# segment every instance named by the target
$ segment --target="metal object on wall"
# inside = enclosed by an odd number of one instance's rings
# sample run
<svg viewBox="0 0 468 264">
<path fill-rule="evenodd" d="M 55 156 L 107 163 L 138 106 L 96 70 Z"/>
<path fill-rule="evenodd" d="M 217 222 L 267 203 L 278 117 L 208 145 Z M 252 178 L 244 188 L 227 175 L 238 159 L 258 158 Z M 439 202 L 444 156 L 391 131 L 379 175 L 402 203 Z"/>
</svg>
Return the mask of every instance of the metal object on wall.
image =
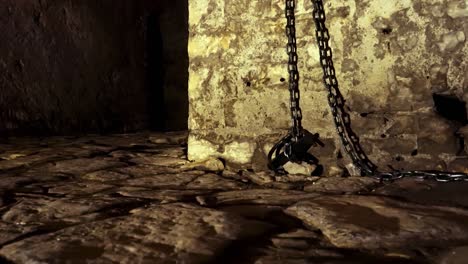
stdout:
<svg viewBox="0 0 468 264">
<path fill-rule="evenodd" d="M 432 170 L 428 171 L 424 170 L 418 171 L 401 171 L 392 169 L 392 172 L 380 172 L 377 167 L 368 157 L 361 146 L 359 138 L 352 129 L 350 116 L 345 109 L 345 100 L 339 89 L 339 86 L 333 62 L 333 55 L 331 47 L 329 45 L 330 35 L 325 23 L 326 21 L 326 15 L 322 0 L 312 0 L 313 8 L 313 17 L 316 29 L 316 38 L 319 48 L 320 62 L 323 72 L 323 78 L 324 84 L 328 92 L 328 101 L 333 117 L 335 125 L 345 151 L 351 158 L 353 163 L 360 171 L 362 176 L 366 176 L 375 177 L 383 181 L 389 181 L 399 179 L 405 177 L 415 177 L 423 179 L 432 179 L 440 182 L 463 181 L 468 181 L 468 174 L 464 173 L 456 173 Z M 293 125 L 291 134 L 292 136 L 298 129 L 302 129 L 300 122 L 297 122 L 297 107 L 300 111 L 299 104 L 299 89 L 297 83 L 299 74 L 297 70 L 297 60 L 294 16 L 295 0 L 286 0 L 286 9 L 287 27 L 289 63 L 288 69 L 290 74 L 291 110 L 292 121 Z M 288 143 L 283 143 L 289 140 L 290 134 L 279 142 L 270 152 L 269 156 L 270 164 L 270 168 L 278 171 L 278 165 L 285 161 L 285 157 L 289 158 L 295 149 L 288 148 Z M 308 160 L 288 159 L 293 162 L 306 161 Z M 282 154 L 280 149 L 284 147 L 287 155 Z M 271 158 L 274 151 L 277 154 L 275 159 Z M 301 150 L 305 148 L 295 147 Z M 319 160 L 314 160 L 317 164 Z M 297 145 L 299 141 L 295 141 Z"/>
</svg>

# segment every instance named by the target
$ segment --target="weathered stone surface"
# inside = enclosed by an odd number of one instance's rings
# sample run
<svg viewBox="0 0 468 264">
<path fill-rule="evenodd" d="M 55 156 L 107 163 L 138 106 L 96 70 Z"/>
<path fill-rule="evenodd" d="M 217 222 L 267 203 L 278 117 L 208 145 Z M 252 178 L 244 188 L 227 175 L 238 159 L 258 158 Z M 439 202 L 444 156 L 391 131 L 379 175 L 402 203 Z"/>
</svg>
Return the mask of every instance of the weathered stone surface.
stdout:
<svg viewBox="0 0 468 264">
<path fill-rule="evenodd" d="M 168 188 L 182 186 L 191 182 L 198 177 L 198 175 L 186 173 L 179 174 L 159 174 L 150 176 L 140 177 L 133 179 L 126 180 L 123 184 L 129 186 L 143 187 L 164 188 Z"/>
<path fill-rule="evenodd" d="M 126 164 L 115 160 L 111 158 L 92 158 L 94 159 L 87 158 L 82 159 L 76 159 L 54 162 L 56 163 L 51 163 L 38 168 L 36 170 L 42 171 L 46 171 L 52 173 L 64 173 L 62 172 L 70 173 L 74 175 L 80 175 L 91 172 L 105 169 L 118 167 L 125 166 Z"/>
<path fill-rule="evenodd" d="M 224 169 L 224 165 L 222 161 L 218 159 L 207 159 L 209 160 L 195 162 L 189 163 L 181 167 L 184 170 L 191 170 L 193 169 L 207 171 L 212 172 L 216 172 L 223 171 Z"/>
<path fill-rule="evenodd" d="M 59 160 L 68 158 L 72 158 L 70 157 L 61 157 L 56 153 L 38 153 L 34 155 L 25 156 L 21 156 L 19 153 L 20 156 L 15 156 L 15 158 L 11 158 L 6 160 L 0 160 L 0 171 L 5 171 L 38 164 L 50 161 Z"/>
<path fill-rule="evenodd" d="M 281 182 L 300 183 L 308 182 L 312 182 L 316 181 L 322 177 L 306 175 L 294 175 L 288 174 L 286 175 L 276 176 L 275 179 L 276 181 Z"/>
<path fill-rule="evenodd" d="M 447 167 L 449 171 L 455 172 L 459 172 L 468 174 L 468 155 L 467 157 L 458 159 L 456 159 L 453 161 L 449 163 Z"/>
<path fill-rule="evenodd" d="M 468 187 L 468 182 L 439 183 L 432 181 L 424 181 L 408 178 L 406 178 L 401 180 L 391 183 L 376 189 L 374 193 L 376 194 L 394 197 L 399 197 L 411 201 L 423 204 L 451 205 L 468 207 L 468 198 L 466 195 L 466 190 Z"/>
<path fill-rule="evenodd" d="M 248 180 L 244 178 L 246 177 L 241 176 L 243 175 L 243 172 L 236 172 L 226 169 L 224 170 L 223 170 L 220 176 L 224 177 L 225 178 L 237 180 L 243 181 L 247 181 Z"/>
<path fill-rule="evenodd" d="M 160 201 L 160 203 L 168 203 L 181 202 L 194 201 L 196 196 L 202 195 L 211 192 L 211 190 L 172 190 L 168 189 L 162 190 L 155 190 L 146 188 L 136 187 L 123 187 L 116 190 L 117 195 L 118 194 L 126 197 L 141 198 L 155 200 Z"/>
<path fill-rule="evenodd" d="M 232 170 L 212 173 L 196 168 L 182 168 L 184 146 L 148 143 L 148 135 L 136 134 L 107 137 L 65 138 L 54 138 L 50 140 L 18 139 L 18 145 L 5 145 L 7 161 L 24 158 L 33 161 L 24 166 L 0 172 L 0 262 L 7 258 L 17 263 L 55 263 L 74 262 L 119 263 L 123 262 L 164 263 L 321 263 L 426 263 L 448 256 L 448 250 L 466 245 L 466 210 L 460 209 L 468 206 L 466 195 L 467 183 L 462 182 L 445 184 L 428 181 L 420 182 L 408 179 L 377 185 L 371 178 L 311 177 L 304 175 L 276 175 L 270 171 Z M 343 196 L 342 193 L 356 193 L 363 196 Z M 456 165 L 456 160 L 447 164 L 450 169 Z M 52 158 L 45 160 L 45 152 Z M 398 231 L 392 229 L 395 221 Z M 83 147 L 92 151 L 82 152 Z"/>
<path fill-rule="evenodd" d="M 406 203 L 384 197 L 362 196 L 331 196 L 329 197 L 320 197 L 300 202 L 288 208 L 285 212 L 300 219 L 308 226 L 320 229 L 330 242 L 339 248 L 365 248 L 369 249 L 386 248 L 397 248 L 407 241 L 411 241 L 413 246 L 441 246 L 451 242 L 463 241 L 468 240 L 468 211 L 452 207 L 432 206 Z"/>
<path fill-rule="evenodd" d="M 151 165 L 166 166 L 177 166 L 185 164 L 189 162 L 185 159 L 184 159 L 177 157 L 164 156 L 156 155 L 152 153 L 147 153 L 149 154 L 138 154 L 137 156 L 130 159 L 128 160 L 131 162 L 139 164 Z"/>
<path fill-rule="evenodd" d="M 273 183 L 275 179 L 273 177 L 271 173 L 262 171 L 263 172 L 255 172 L 243 171 L 241 175 L 248 179 L 252 182 L 258 185 L 264 185 Z"/>
<path fill-rule="evenodd" d="M 247 188 L 245 184 L 240 182 L 223 178 L 216 174 L 209 174 L 211 173 L 199 176 L 185 186 L 189 189 L 201 189 L 222 190 L 237 190 Z"/>
<path fill-rule="evenodd" d="M 288 174 L 304 175 L 308 175 L 310 176 L 315 169 L 316 167 L 315 165 L 311 165 L 307 163 L 304 162 L 300 164 L 291 162 L 288 162 L 283 166 L 285 170 Z"/>
<path fill-rule="evenodd" d="M 326 178 L 322 178 L 317 181 L 307 185 L 304 187 L 304 191 L 311 192 L 318 192 L 340 194 L 346 193 L 347 194 L 355 193 L 364 192 L 372 190 L 372 188 L 377 186 L 379 182 L 378 180 L 368 177 L 328 177 Z"/>
<path fill-rule="evenodd" d="M 448 250 L 447 252 L 443 254 L 438 261 L 438 263 L 443 264 L 461 264 L 465 263 L 468 258 L 468 246 L 463 246 L 465 247 L 459 247 Z"/>
<path fill-rule="evenodd" d="M 158 144 L 172 144 L 179 145 L 187 142 L 188 135 L 188 131 L 183 131 L 181 132 L 173 132 L 161 134 L 153 134 L 149 136 L 148 140 L 153 143 Z"/>
<path fill-rule="evenodd" d="M 82 179 L 95 181 L 106 182 L 110 182 L 127 179 L 131 176 L 113 171 L 105 170 L 100 170 L 102 171 L 97 171 L 85 174 L 81 176 Z"/>
<path fill-rule="evenodd" d="M 8 18 L 0 22 L 0 28 L 3 34 L 0 57 L 2 96 L 0 100 L 0 133 L 13 135 L 24 134 L 34 134 L 100 132 L 133 131 L 137 129 L 147 129 L 160 116 L 161 106 L 167 114 L 166 129 L 186 129 L 188 112 L 187 87 L 188 78 L 187 31 L 188 2 L 158 1 L 131 2 L 118 0 L 111 3 L 83 2 L 76 5 L 46 0 L 40 3 L 28 3 L 9 0 L 2 2 L 2 16 Z M 161 31 L 143 33 L 151 22 L 147 21 L 150 14 L 158 21 Z M 155 91 L 147 90 L 147 85 L 161 87 L 167 101 L 162 102 Z M 145 41 L 154 34 L 162 34 L 162 45 Z M 146 72 L 149 68 L 158 69 L 164 67 L 164 72 L 155 69 L 148 81 Z M 164 59 L 153 58 L 150 54 L 164 53 Z M 170 80 L 160 84 L 159 77 Z M 126 29 L 126 34 L 121 34 L 121 29 Z M 176 105 L 177 111 L 169 108 Z"/>
<path fill-rule="evenodd" d="M 170 167 L 151 165 L 142 165 L 144 164 L 138 165 L 138 164 L 134 166 L 125 167 L 114 169 L 114 171 L 134 177 L 143 177 L 156 175 L 166 173 L 178 173 L 182 170 L 179 168 Z M 185 173 L 188 174 L 193 174 L 195 173 L 189 172 Z M 199 172 L 200 175 L 203 172 Z"/>
<path fill-rule="evenodd" d="M 2 231 L 1 233 L 0 231 L 0 245 L 7 243 L 16 239 L 22 235 L 34 231 L 38 229 L 37 225 L 27 225 L 15 224 L 4 222 L 0 222 L 0 227 Z"/>
<path fill-rule="evenodd" d="M 134 262 L 173 263 L 179 262 L 190 263 L 203 263 L 216 257 L 234 240 L 260 235 L 271 227 L 264 223 L 246 220 L 236 216 L 213 210 L 185 204 L 174 204 L 172 205 L 152 206 L 148 208 L 133 210 L 130 216 L 112 218 L 87 225 L 80 225 L 64 229 L 53 234 L 32 237 L 6 246 L 0 250 L 0 254 L 17 263 L 45 262 L 50 263 L 56 263 L 64 261 L 87 261 L 111 263 Z"/>
<path fill-rule="evenodd" d="M 71 197 L 78 196 L 92 195 L 106 191 L 108 191 L 116 187 L 113 185 L 101 183 L 91 182 L 69 182 L 65 183 L 48 185 L 50 184 L 40 184 L 39 186 L 44 187 L 42 188 L 47 188 L 47 193 L 52 195 L 57 194 L 63 196 L 67 196 Z"/>
<path fill-rule="evenodd" d="M 266 189 L 250 189 L 248 190 L 221 192 L 213 195 L 197 197 L 198 202 L 202 205 L 206 205 L 210 206 L 219 205 L 242 204 L 256 204 L 279 205 L 288 205 L 300 200 L 311 198 L 319 196 L 319 194 L 309 193 L 300 191 L 290 190 Z"/>
<path fill-rule="evenodd" d="M 118 199 L 106 197 L 94 197 L 86 199 L 58 199 L 34 197 L 35 198 L 28 198 L 18 199 L 17 203 L 1 216 L 3 222 L 19 225 L 39 225 L 43 223 L 54 222 L 59 222 L 74 223 L 83 221 L 79 217 L 89 214 L 93 218 L 97 217 L 97 215 L 91 215 L 91 214 L 107 208 L 109 209 L 113 207 L 118 208 L 119 206 L 123 208 L 128 204 L 132 204 L 136 202 L 136 199 L 126 198 Z"/>
<path fill-rule="evenodd" d="M 344 176 L 345 172 L 346 171 L 342 168 L 337 166 L 330 166 L 328 170 L 324 176 L 329 177 L 340 177 Z"/>
<path fill-rule="evenodd" d="M 440 159 L 439 154 L 454 156 L 455 127 L 450 125 L 450 121 L 436 114 L 432 93 L 451 95 L 467 101 L 466 91 L 468 63 L 464 60 L 468 51 L 465 26 L 466 22 L 466 3 L 462 0 L 447 0 L 439 3 L 432 0 L 394 1 L 390 6 L 387 0 L 325 2 L 325 9 L 334 57 L 334 62 L 341 91 L 352 114 L 353 126 L 363 141 L 378 144 L 372 156 L 379 156 L 379 149 L 383 149 L 389 156 L 408 155 L 420 144 L 423 150 Z M 284 3 L 278 0 L 258 2 L 215 1 L 211 0 L 189 3 L 189 20 L 190 36 L 189 43 L 190 71 L 189 94 L 191 105 L 189 124 L 191 130 L 188 145 L 188 158 L 194 160 L 217 157 L 249 167 L 258 160 L 264 160 L 268 150 L 289 128 L 287 55 L 283 48 L 287 41 L 284 35 Z M 299 1 L 296 8 L 301 100 L 304 127 L 320 134 L 325 141 L 333 139 L 336 135 L 322 80 L 318 49 L 313 32 L 312 5 L 310 1 Z M 230 147 L 238 145 L 238 151 L 229 151 Z"/>
</svg>

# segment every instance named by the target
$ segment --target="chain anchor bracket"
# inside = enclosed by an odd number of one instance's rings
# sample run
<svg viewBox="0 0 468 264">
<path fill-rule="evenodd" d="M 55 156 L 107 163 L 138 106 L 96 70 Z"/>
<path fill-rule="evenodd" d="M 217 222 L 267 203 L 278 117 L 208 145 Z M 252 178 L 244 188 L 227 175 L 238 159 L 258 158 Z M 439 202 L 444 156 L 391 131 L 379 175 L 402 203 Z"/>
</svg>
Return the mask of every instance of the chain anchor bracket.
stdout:
<svg viewBox="0 0 468 264">
<path fill-rule="evenodd" d="M 323 167 L 317 158 L 308 151 L 313 147 L 319 146 L 324 147 L 324 143 L 320 139 L 318 133 L 313 134 L 303 128 L 301 136 L 295 138 L 291 133 L 282 138 L 270 151 L 268 155 L 268 165 L 269 169 L 274 171 L 279 174 L 287 174 L 283 166 L 289 162 L 299 163 L 304 162 L 316 166 L 311 175 L 314 176 L 321 176 L 323 173 Z"/>
</svg>

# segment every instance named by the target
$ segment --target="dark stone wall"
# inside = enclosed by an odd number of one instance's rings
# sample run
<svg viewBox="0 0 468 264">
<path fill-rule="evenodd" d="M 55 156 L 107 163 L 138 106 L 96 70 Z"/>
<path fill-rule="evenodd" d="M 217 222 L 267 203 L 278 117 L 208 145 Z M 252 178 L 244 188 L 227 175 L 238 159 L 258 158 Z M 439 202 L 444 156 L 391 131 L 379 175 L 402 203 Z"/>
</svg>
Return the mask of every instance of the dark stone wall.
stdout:
<svg viewBox="0 0 468 264">
<path fill-rule="evenodd" d="M 152 128 L 158 130 L 187 130 L 189 104 L 188 97 L 188 66 L 189 62 L 187 49 L 188 41 L 188 0 L 165 0 L 159 1 L 159 7 L 152 11 L 147 18 L 148 27 L 147 36 L 147 45 L 151 47 L 148 51 L 148 64 L 150 88 L 150 95 L 152 99 L 150 101 L 150 120 Z M 163 92 L 153 88 L 159 86 L 165 87 Z"/>
<path fill-rule="evenodd" d="M 77 1 L 67 0 L 2 0 L 0 4 L 0 31 L 2 35 L 0 43 L 0 134 L 5 135 L 71 134 L 95 132 L 127 132 L 149 128 L 154 105 L 149 95 L 154 87 L 149 87 L 147 74 L 153 74 L 146 69 L 147 35 L 147 18 L 150 13 L 161 17 L 173 4 L 169 1 L 135 0 L 137 1 L 118 0 Z"/>
</svg>

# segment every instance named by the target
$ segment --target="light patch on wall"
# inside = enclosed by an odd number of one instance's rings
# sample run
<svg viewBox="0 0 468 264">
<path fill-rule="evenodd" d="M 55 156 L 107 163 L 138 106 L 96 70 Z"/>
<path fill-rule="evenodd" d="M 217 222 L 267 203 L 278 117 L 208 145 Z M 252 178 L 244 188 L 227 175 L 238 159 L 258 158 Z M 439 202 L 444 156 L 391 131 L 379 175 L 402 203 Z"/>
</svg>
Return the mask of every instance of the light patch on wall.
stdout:
<svg viewBox="0 0 468 264">
<path fill-rule="evenodd" d="M 195 57 L 199 56 L 202 57 L 206 57 L 210 55 L 218 52 L 222 50 L 226 50 L 229 48 L 231 40 L 237 38 L 234 36 L 217 36 L 215 37 L 202 35 L 200 36 L 195 36 L 190 38 L 188 46 L 188 52 L 191 57 Z"/>
<path fill-rule="evenodd" d="M 363 17 L 369 19 L 368 24 L 372 23 L 372 21 L 376 16 L 377 15 L 381 17 L 389 19 L 393 14 L 401 10 L 411 8 L 413 4 L 413 0 L 401 0 L 397 1 L 366 1 L 370 4 L 369 10 L 373 10 L 375 12 L 371 13 L 367 13 L 365 17 Z"/>
<path fill-rule="evenodd" d="M 233 142 L 225 146 L 225 150 L 222 157 L 228 161 L 238 164 L 246 164 L 250 162 L 253 156 L 256 147 L 256 143 L 242 142 Z"/>
<path fill-rule="evenodd" d="M 251 160 L 254 154 L 257 145 L 253 142 L 237 142 L 235 141 L 226 145 L 225 145 L 223 153 L 219 151 L 218 146 L 206 140 L 198 138 L 190 134 L 188 141 L 190 147 L 188 150 L 188 159 L 191 161 L 198 161 L 207 160 L 211 158 L 222 158 L 229 162 L 236 164 L 248 164 Z"/>
<path fill-rule="evenodd" d="M 455 2 L 449 3 L 447 13 L 450 17 L 455 18 L 468 17 L 468 0 L 465 0 L 464 5 L 464 7 L 461 7 L 460 2 Z"/>
<path fill-rule="evenodd" d="M 459 44 L 464 42 L 466 38 L 464 32 L 462 31 L 459 31 L 455 32 L 451 32 L 447 34 L 446 34 L 442 37 L 442 41 L 438 43 L 438 45 L 441 51 L 445 52 L 446 51 L 450 51 L 457 47 Z"/>
<path fill-rule="evenodd" d="M 199 88 L 201 88 L 202 84 L 206 79 L 209 73 L 209 69 L 204 68 L 197 71 L 190 71 L 189 78 L 189 92 L 190 96 L 193 100 L 199 97 L 199 93 L 203 90 Z"/>
<path fill-rule="evenodd" d="M 206 160 L 216 155 L 217 151 L 217 147 L 213 144 L 210 142 L 206 140 L 196 138 L 194 135 L 189 135 L 188 142 L 190 146 L 188 150 L 188 159 L 191 161 L 195 161 Z"/>
</svg>

